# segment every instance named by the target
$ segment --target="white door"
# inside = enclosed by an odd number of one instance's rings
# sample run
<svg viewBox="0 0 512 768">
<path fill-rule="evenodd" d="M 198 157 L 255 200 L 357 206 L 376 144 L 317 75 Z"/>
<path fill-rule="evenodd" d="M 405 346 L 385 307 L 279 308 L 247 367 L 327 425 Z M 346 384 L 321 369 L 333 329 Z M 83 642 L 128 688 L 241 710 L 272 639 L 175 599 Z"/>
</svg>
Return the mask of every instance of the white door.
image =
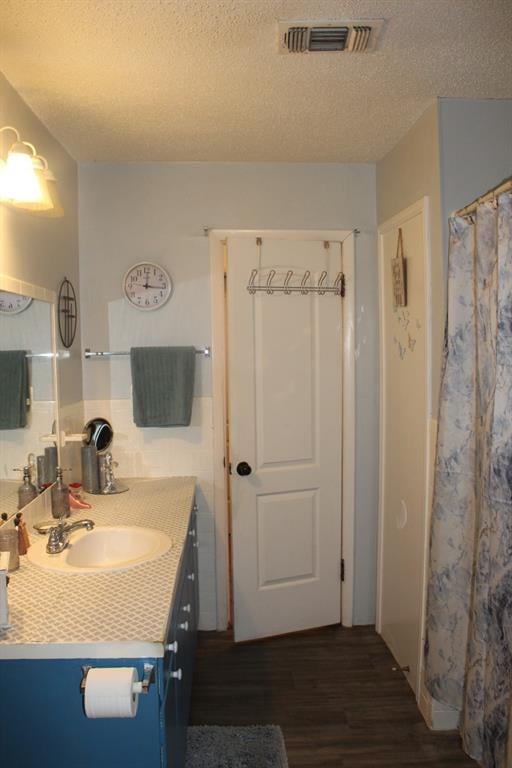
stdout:
<svg viewBox="0 0 512 768">
<path fill-rule="evenodd" d="M 317 282 L 325 269 L 332 284 L 341 268 L 340 246 L 333 243 L 327 250 L 322 241 L 292 240 L 265 237 L 259 248 L 253 236 L 228 237 L 227 295 L 229 419 L 231 474 L 233 575 L 235 640 L 240 641 L 340 622 L 341 484 L 342 404 L 341 297 L 331 294 L 248 293 L 247 287 L 252 269 L 259 269 L 257 280 L 266 280 L 269 269 L 275 269 L 274 283 L 282 282 L 289 268 L 300 278 L 310 269 L 312 282 Z"/>
<path fill-rule="evenodd" d="M 420 673 L 425 559 L 427 555 L 426 514 L 428 499 L 427 469 L 429 460 L 428 451 L 429 381 L 431 375 L 428 352 L 429 328 L 427 297 L 429 281 L 428 253 L 426 246 L 424 204 L 420 202 L 383 226 L 380 231 L 381 343 L 381 431 L 379 611 L 378 628 L 400 665 L 409 668 L 405 676 L 417 694 Z M 406 263 L 407 307 L 394 308 L 391 275 L 391 260 L 395 257 L 399 226 L 402 230 Z"/>
</svg>

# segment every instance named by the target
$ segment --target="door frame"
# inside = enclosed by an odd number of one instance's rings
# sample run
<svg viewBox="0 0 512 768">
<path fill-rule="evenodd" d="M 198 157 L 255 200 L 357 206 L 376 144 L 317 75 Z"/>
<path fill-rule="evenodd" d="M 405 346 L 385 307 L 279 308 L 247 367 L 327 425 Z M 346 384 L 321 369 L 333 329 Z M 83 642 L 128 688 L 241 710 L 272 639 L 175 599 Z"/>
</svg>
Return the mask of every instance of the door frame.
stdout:
<svg viewBox="0 0 512 768">
<path fill-rule="evenodd" d="M 423 671 L 423 647 L 425 631 L 426 588 L 428 564 L 428 547 L 435 444 L 435 425 L 432 420 L 432 272 L 429 197 L 424 196 L 382 224 L 378 228 L 379 325 L 380 380 L 379 427 L 379 487 L 378 532 L 377 585 L 376 629 L 380 635 L 382 630 L 383 569 L 384 545 L 383 503 L 385 487 L 384 467 L 385 463 L 384 437 L 386 425 L 386 415 L 384 409 L 386 398 L 384 362 L 385 358 L 383 352 L 390 341 L 385 339 L 383 331 L 383 316 L 385 303 L 391 298 L 384 295 L 384 253 L 383 236 L 419 215 L 422 216 L 425 288 L 425 313 L 426 317 L 425 340 L 425 363 L 427 374 L 425 406 L 425 489 L 423 538 L 424 542 L 421 570 L 421 595 L 422 605 L 419 632 L 418 669 L 416 684 L 417 697 L 419 701 Z"/>
<path fill-rule="evenodd" d="M 227 408 L 226 387 L 226 365 L 227 359 L 224 273 L 225 241 L 229 236 L 246 237 L 261 237 L 304 240 L 334 240 L 343 242 L 343 262 L 346 285 L 346 292 L 342 308 L 342 495 L 342 556 L 344 560 L 344 579 L 341 592 L 341 609 L 342 625 L 352 627 L 353 615 L 355 500 L 355 377 L 356 354 L 355 349 L 355 246 L 356 230 L 253 230 L 215 229 L 209 231 L 211 320 L 212 337 L 213 461 L 213 509 L 215 532 L 217 616 L 217 630 L 225 630 L 228 625 L 230 598 L 227 478 L 225 460 Z"/>
</svg>

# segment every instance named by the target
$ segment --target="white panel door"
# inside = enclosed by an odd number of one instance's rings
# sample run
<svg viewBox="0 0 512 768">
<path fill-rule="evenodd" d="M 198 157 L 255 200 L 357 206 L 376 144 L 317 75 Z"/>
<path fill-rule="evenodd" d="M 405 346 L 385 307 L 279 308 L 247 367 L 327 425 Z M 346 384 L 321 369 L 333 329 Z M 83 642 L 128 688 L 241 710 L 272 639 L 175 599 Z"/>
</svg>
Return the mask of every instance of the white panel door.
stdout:
<svg viewBox="0 0 512 768">
<path fill-rule="evenodd" d="M 325 269 L 332 283 L 341 269 L 339 245 L 325 250 L 323 242 L 264 238 L 259 250 L 254 237 L 229 237 L 227 283 L 230 446 L 232 507 L 232 538 L 235 640 L 245 640 L 340 622 L 341 490 L 342 399 L 341 394 L 341 299 L 337 295 L 248 293 L 247 286 L 251 270 L 258 267 L 264 281 L 269 269 L 276 269 L 275 281 L 282 281 L 289 268 L 301 275 L 308 269 L 314 282 Z M 248 475 L 237 474 L 240 462 L 246 462 L 252 470 Z"/>
<path fill-rule="evenodd" d="M 427 548 L 426 534 L 429 386 L 430 368 L 428 356 L 428 308 L 426 300 L 429 277 L 423 206 L 418 203 L 381 229 L 380 241 L 381 323 L 381 389 L 380 570 L 379 630 L 400 665 L 409 667 L 406 677 L 417 694 L 420 674 L 424 571 Z M 391 277 L 391 261 L 397 249 L 398 227 L 402 227 L 407 279 L 407 307 L 394 308 Z"/>
</svg>

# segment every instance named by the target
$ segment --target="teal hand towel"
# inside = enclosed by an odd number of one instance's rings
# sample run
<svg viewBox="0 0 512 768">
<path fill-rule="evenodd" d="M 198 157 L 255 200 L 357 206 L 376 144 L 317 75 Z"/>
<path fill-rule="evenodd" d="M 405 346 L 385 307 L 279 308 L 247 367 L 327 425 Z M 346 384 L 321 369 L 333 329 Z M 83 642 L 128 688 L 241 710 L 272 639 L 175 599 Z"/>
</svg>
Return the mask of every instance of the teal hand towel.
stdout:
<svg viewBox="0 0 512 768">
<path fill-rule="evenodd" d="M 25 427 L 27 423 L 27 416 L 29 392 L 29 382 L 27 352 L 23 350 L 12 350 L 10 351 L 0 351 L 0 429 L 11 430 Z"/>
<path fill-rule="evenodd" d="M 130 350 L 132 383 L 133 415 L 135 424 L 140 427 L 189 426 L 191 419 L 195 366 L 195 347 L 137 347 Z"/>
</svg>

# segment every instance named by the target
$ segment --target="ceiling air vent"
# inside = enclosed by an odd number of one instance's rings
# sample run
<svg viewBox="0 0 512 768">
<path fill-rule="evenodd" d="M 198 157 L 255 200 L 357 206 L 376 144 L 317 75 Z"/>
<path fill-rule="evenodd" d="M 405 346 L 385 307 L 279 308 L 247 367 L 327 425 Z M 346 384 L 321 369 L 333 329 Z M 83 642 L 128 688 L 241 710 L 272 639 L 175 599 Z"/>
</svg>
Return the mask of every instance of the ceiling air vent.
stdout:
<svg viewBox="0 0 512 768">
<path fill-rule="evenodd" d="M 383 24 L 383 20 L 367 20 L 363 21 L 316 22 L 304 21 L 287 22 L 283 21 L 279 22 L 279 48 L 281 53 L 351 52 L 366 52 L 375 48 L 376 38 Z"/>
</svg>

